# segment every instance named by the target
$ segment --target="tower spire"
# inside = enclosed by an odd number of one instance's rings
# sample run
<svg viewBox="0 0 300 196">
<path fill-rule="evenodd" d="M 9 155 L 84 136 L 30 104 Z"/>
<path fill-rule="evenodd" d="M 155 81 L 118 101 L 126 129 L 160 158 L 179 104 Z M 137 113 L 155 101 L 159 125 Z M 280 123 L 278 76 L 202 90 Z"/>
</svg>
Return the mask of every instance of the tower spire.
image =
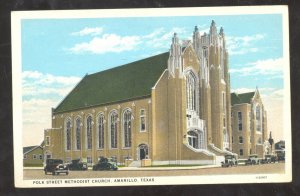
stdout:
<svg viewBox="0 0 300 196">
<path fill-rule="evenodd" d="M 214 20 L 212 20 L 210 28 L 210 44 L 215 45 L 217 37 L 217 29 L 216 24 Z"/>
<path fill-rule="evenodd" d="M 179 69 L 179 73 L 181 74 L 182 70 L 182 51 L 181 46 L 179 42 L 179 38 L 177 37 L 177 33 L 174 33 L 172 40 L 172 42 L 169 54 L 168 66 L 169 74 L 175 76 L 175 70 L 178 69 Z"/>
<path fill-rule="evenodd" d="M 200 58 L 201 53 L 200 48 L 201 50 L 201 36 L 199 30 L 197 26 L 195 26 L 193 34 L 193 47 L 197 54 L 197 57 Z"/>
<path fill-rule="evenodd" d="M 224 30 L 222 26 L 220 29 L 220 33 L 218 33 L 222 36 L 224 36 Z"/>
</svg>

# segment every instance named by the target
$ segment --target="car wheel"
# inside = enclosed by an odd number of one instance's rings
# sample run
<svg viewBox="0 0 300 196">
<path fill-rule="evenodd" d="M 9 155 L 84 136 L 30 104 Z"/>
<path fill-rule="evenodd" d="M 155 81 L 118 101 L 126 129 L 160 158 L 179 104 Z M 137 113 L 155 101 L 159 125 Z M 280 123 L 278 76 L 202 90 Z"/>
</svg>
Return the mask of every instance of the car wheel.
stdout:
<svg viewBox="0 0 300 196">
<path fill-rule="evenodd" d="M 68 173 L 70 172 L 66 172 L 66 175 L 70 174 Z"/>
</svg>

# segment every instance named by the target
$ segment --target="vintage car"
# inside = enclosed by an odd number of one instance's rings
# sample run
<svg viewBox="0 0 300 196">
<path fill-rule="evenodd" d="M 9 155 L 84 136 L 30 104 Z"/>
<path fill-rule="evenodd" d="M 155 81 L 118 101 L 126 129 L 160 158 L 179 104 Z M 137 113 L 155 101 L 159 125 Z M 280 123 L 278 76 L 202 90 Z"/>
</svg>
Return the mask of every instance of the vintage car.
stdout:
<svg viewBox="0 0 300 196">
<path fill-rule="evenodd" d="M 44 170 L 45 174 L 48 174 L 48 172 L 52 173 L 52 175 L 57 175 L 61 173 L 65 173 L 67 176 L 69 173 L 68 165 L 63 163 L 63 160 L 59 159 L 47 159 L 46 162 L 46 166 L 45 164 Z"/>
<path fill-rule="evenodd" d="M 249 155 L 249 157 L 247 161 L 244 163 L 247 165 L 251 165 L 260 164 L 260 161 L 257 154 L 251 154 L 253 155 Z"/>
<path fill-rule="evenodd" d="M 118 170 L 118 166 L 117 166 L 116 162 L 112 161 L 112 159 L 110 158 L 100 157 L 100 159 L 97 164 L 93 165 L 93 169 L 94 171 L 99 170 Z"/>
<path fill-rule="evenodd" d="M 276 151 L 276 152 L 278 160 L 278 162 L 281 161 L 283 161 L 284 163 L 285 159 L 285 151 L 283 150 L 280 150 Z"/>
<path fill-rule="evenodd" d="M 85 162 L 83 162 L 79 159 L 75 159 L 71 161 L 72 162 L 68 164 L 69 170 L 87 170 L 88 168 L 87 163 Z"/>
<path fill-rule="evenodd" d="M 274 163 L 277 161 L 277 157 L 275 155 L 267 154 L 269 155 L 265 155 L 265 158 L 261 160 L 262 165 L 263 164 Z"/>
<path fill-rule="evenodd" d="M 224 162 L 221 162 L 222 167 L 226 167 L 237 166 L 238 164 L 237 157 L 234 155 L 225 155 L 225 159 Z"/>
</svg>

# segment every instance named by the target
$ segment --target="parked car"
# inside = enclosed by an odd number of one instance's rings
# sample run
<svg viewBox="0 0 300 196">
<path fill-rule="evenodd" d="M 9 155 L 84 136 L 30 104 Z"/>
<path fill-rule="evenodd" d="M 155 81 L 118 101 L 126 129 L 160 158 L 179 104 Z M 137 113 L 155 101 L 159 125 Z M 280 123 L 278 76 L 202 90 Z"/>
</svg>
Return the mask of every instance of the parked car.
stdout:
<svg viewBox="0 0 300 196">
<path fill-rule="evenodd" d="M 222 167 L 226 167 L 237 166 L 238 164 L 238 163 L 237 159 L 235 155 L 225 155 L 225 161 L 223 162 L 221 162 Z"/>
<path fill-rule="evenodd" d="M 285 151 L 283 150 L 280 150 L 276 151 L 276 153 L 278 158 L 278 162 L 281 161 L 285 161 Z"/>
<path fill-rule="evenodd" d="M 52 173 L 52 175 L 57 175 L 61 173 L 65 173 L 67 175 L 69 174 L 68 165 L 63 163 L 63 160 L 59 159 L 47 159 L 46 162 L 46 166 L 45 164 L 44 170 L 45 174 L 48 174 L 48 172 Z"/>
<path fill-rule="evenodd" d="M 260 161 L 262 162 L 260 163 L 265 164 L 270 163 L 274 163 L 278 160 L 277 159 L 276 155 L 273 155 L 269 154 L 264 156 L 266 157 Z"/>
<path fill-rule="evenodd" d="M 68 168 L 69 166 L 69 170 L 87 170 L 88 168 L 87 163 L 85 162 L 83 162 L 79 159 L 75 159 L 70 162 L 72 163 L 69 163 Z"/>
<path fill-rule="evenodd" d="M 93 165 L 93 169 L 94 171 L 99 170 L 118 170 L 118 167 L 115 161 L 114 163 L 111 158 L 109 158 L 101 157 L 97 164 Z"/>
<path fill-rule="evenodd" d="M 260 162 L 260 161 L 257 154 L 251 154 L 253 155 L 249 155 L 249 157 L 247 161 L 244 163 L 247 165 L 253 165 L 261 163 Z"/>
</svg>

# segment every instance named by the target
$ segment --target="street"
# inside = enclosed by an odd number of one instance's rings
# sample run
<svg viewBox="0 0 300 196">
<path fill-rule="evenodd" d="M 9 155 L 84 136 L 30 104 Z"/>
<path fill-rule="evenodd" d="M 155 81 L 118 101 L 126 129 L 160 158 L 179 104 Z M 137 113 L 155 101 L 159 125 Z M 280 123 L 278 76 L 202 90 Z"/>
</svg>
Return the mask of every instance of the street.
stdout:
<svg viewBox="0 0 300 196">
<path fill-rule="evenodd" d="M 284 163 L 276 163 L 274 164 L 265 164 L 249 166 L 242 165 L 234 167 L 224 168 L 220 167 L 212 168 L 206 168 L 196 169 L 191 167 L 191 169 L 176 169 L 168 170 L 168 168 L 165 170 L 126 170 L 122 169 L 117 171 L 94 171 L 90 170 L 86 171 L 70 171 L 68 175 L 62 174 L 53 176 L 52 174 L 45 175 L 43 169 L 24 169 L 24 180 L 41 179 L 65 179 L 88 178 L 107 178 L 130 177 L 141 177 L 164 176 L 185 176 L 208 175 L 221 175 L 244 174 L 280 174 L 284 173 Z"/>
</svg>

